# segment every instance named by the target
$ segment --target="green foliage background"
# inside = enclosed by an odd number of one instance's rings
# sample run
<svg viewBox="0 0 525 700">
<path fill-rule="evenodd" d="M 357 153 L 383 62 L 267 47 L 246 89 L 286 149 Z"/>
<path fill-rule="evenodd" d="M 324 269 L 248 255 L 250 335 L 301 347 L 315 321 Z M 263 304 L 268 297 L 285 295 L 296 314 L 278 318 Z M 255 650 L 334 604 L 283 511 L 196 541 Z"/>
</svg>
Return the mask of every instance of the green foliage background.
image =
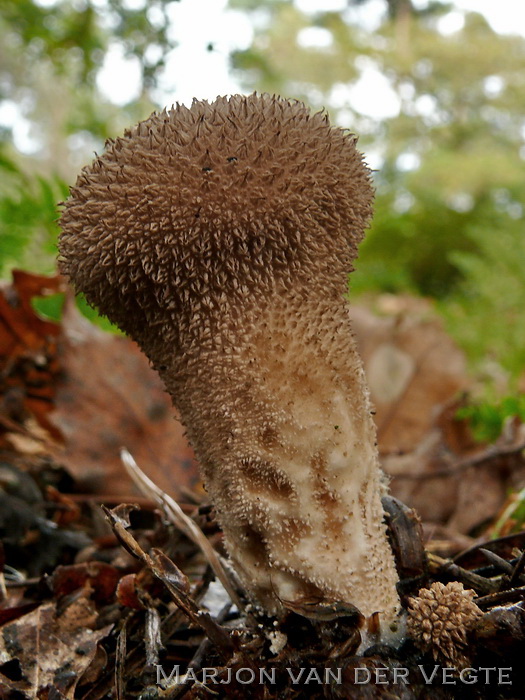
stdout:
<svg viewBox="0 0 525 700">
<path fill-rule="evenodd" d="M 0 237 L 1 243 L 0 276 L 6 276 L 11 268 L 15 266 L 50 274 L 55 270 L 57 226 L 57 203 L 67 197 L 68 188 L 65 182 L 57 176 L 28 175 L 11 160 L 5 158 L 0 160 L 0 170 L 4 187 L 0 200 Z"/>
<path fill-rule="evenodd" d="M 255 30 L 251 46 L 230 56 L 232 70 L 245 90 L 269 91 L 304 100 L 314 108 L 327 108 L 333 122 L 360 135 L 360 147 L 378 164 L 376 214 L 352 279 L 352 294 L 386 292 L 419 294 L 434 299 L 451 333 L 467 352 L 474 370 L 488 382 L 498 376 L 505 392 L 518 390 L 525 363 L 525 240 L 524 236 L 525 160 L 525 37 L 497 34 L 479 13 L 466 13 L 453 32 L 444 23 L 456 6 L 442 1 L 383 0 L 383 12 L 372 29 L 360 15 L 371 0 L 348 0 L 344 11 L 325 11 L 320 0 L 318 11 L 305 13 L 294 0 L 230 0 L 229 6 L 250 16 Z M 42 6 L 35 0 L 1 0 L 0 5 L 0 103 L 17 103 L 38 135 L 41 148 L 32 158 L 17 152 L 8 128 L 0 133 L 0 276 L 7 277 L 13 265 L 46 272 L 54 270 L 56 202 L 67 196 L 67 185 L 108 136 L 118 135 L 129 124 L 148 115 L 155 107 L 155 88 L 173 44 L 169 30 L 169 7 L 175 0 L 155 0 L 142 5 L 114 0 L 74 3 L 62 0 Z M 139 98 L 119 108 L 101 96 L 95 79 L 107 53 L 116 43 L 138 60 L 142 73 Z M 355 86 L 376 99 L 396 100 L 397 107 L 377 116 L 355 98 Z"/>
</svg>

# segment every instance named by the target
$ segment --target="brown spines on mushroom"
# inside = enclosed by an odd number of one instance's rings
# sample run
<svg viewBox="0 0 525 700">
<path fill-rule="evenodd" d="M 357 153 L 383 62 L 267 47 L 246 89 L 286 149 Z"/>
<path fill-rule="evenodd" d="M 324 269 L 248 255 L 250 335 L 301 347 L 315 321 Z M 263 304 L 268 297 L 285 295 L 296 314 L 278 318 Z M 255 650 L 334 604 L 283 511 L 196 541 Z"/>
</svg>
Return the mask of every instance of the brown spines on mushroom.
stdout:
<svg viewBox="0 0 525 700">
<path fill-rule="evenodd" d="M 303 104 L 266 96 L 220 98 L 212 104 L 195 101 L 191 109 L 181 106 L 152 116 L 107 145 L 105 152 L 81 173 L 62 214 L 62 269 L 82 288 L 89 301 L 120 326 L 135 333 L 169 311 L 178 317 L 179 336 L 200 312 L 207 318 L 209 306 L 222 306 L 221 295 L 243 299 L 273 289 L 280 278 L 288 284 L 300 270 L 332 272 L 328 277 L 344 290 L 345 281 L 337 272 L 347 273 L 371 211 L 372 190 L 368 173 L 355 146 L 355 138 L 331 127 L 323 114 L 311 115 Z"/>
<path fill-rule="evenodd" d="M 62 215 L 61 268 L 86 298 L 139 343 L 161 375 L 177 407 L 202 466 L 205 482 L 218 512 L 229 551 L 249 591 L 270 610 L 279 609 L 282 600 L 296 600 L 313 593 L 350 602 L 368 614 L 380 609 L 390 619 L 397 609 L 396 576 L 382 521 L 380 472 L 378 468 L 374 433 L 360 361 L 356 353 L 344 299 L 347 277 L 371 212 L 372 191 L 369 173 L 355 147 L 355 137 L 331 126 L 324 114 L 311 114 L 304 105 L 271 96 L 219 98 L 214 103 L 194 102 L 190 110 L 181 106 L 151 117 L 108 145 L 104 154 L 82 172 Z"/>
</svg>

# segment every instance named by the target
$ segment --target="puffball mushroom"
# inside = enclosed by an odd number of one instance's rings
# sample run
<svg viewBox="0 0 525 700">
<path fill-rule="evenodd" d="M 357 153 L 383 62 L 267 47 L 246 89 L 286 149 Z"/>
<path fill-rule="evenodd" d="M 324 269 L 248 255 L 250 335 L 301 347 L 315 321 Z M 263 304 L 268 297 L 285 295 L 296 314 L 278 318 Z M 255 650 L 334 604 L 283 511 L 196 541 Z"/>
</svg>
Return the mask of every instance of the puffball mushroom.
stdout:
<svg viewBox="0 0 525 700">
<path fill-rule="evenodd" d="M 385 487 L 379 467 L 367 388 L 352 334 L 345 300 L 347 277 L 372 210 L 373 188 L 354 136 L 331 126 L 325 113 L 312 114 L 301 102 L 257 94 L 197 102 L 152 115 L 106 146 L 105 152 L 81 172 L 61 215 L 60 267 L 85 298 L 138 343 L 161 376 L 181 417 L 202 468 L 205 485 L 215 506 L 232 562 L 249 594 L 269 612 L 277 614 L 285 603 L 300 608 L 302 601 L 347 601 L 367 616 L 379 611 L 382 620 L 392 621 L 399 607 L 393 556 L 387 540 L 381 500 Z"/>
</svg>

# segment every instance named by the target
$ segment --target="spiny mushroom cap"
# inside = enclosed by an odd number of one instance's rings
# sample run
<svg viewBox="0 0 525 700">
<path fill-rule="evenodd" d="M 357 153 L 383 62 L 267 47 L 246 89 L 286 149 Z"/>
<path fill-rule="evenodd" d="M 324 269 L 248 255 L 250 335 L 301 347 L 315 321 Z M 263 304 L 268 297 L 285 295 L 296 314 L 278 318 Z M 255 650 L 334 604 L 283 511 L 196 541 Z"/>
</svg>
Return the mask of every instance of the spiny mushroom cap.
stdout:
<svg viewBox="0 0 525 700">
<path fill-rule="evenodd" d="M 330 270 L 332 279 L 351 270 L 351 263 L 371 213 L 372 190 L 369 173 L 355 147 L 355 137 L 338 128 L 331 127 L 325 114 L 311 114 L 302 103 L 265 95 L 222 97 L 212 103 L 194 101 L 190 109 L 182 105 L 153 115 L 106 145 L 105 152 L 81 172 L 61 215 L 60 268 L 91 303 L 140 342 L 142 329 L 160 324 L 159 317 L 169 311 L 181 330 L 190 316 L 223 305 L 225 296 L 242 298 L 274 289 L 277 280 L 303 274 L 304 282 Z"/>
<path fill-rule="evenodd" d="M 464 589 L 462 582 L 451 582 L 446 585 L 440 582 L 434 582 L 429 588 L 420 590 L 418 596 L 410 599 L 408 608 L 407 629 L 410 636 L 424 651 L 432 651 L 434 658 L 441 657 L 459 667 L 467 664 L 465 653 L 467 642 L 467 634 L 482 615 L 482 610 L 474 603 L 475 591 Z"/>
</svg>

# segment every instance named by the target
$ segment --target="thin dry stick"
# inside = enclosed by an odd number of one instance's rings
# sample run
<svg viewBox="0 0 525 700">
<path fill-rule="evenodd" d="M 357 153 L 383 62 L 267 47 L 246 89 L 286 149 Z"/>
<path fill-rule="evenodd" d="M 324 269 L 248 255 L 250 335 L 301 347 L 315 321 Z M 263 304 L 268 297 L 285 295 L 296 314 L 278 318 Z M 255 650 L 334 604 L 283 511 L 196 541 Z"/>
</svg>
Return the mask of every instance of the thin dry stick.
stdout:
<svg viewBox="0 0 525 700">
<path fill-rule="evenodd" d="M 460 460 L 448 467 L 429 473 L 419 474 L 401 473 L 395 474 L 394 478 L 397 480 L 401 479 L 410 480 L 428 480 L 438 478 L 442 478 L 456 475 L 462 471 L 475 466 L 481 466 L 494 460 L 499 458 L 511 456 L 519 454 L 525 450 L 525 441 L 519 444 L 509 448 L 500 448 L 492 446 L 480 454 L 475 456 Z"/>
<path fill-rule="evenodd" d="M 153 549 L 150 555 L 144 552 L 127 527 L 122 517 L 102 505 L 104 512 L 114 532 L 121 543 L 131 554 L 141 560 L 156 577 L 161 580 L 177 605 L 195 625 L 199 626 L 208 636 L 223 659 L 228 662 L 234 651 L 234 646 L 228 632 L 214 621 L 210 615 L 199 608 L 186 592 L 185 588 L 189 587 L 186 577 L 170 559 L 159 550 Z"/>
<path fill-rule="evenodd" d="M 41 616 L 41 609 L 40 606 L 37 610 L 37 620 L 35 634 L 36 632 L 36 656 L 35 670 L 34 681 L 32 691 L 32 697 L 36 698 L 38 690 L 40 686 L 40 672 L 41 668 L 40 661 L 40 638 L 41 624 L 40 620 Z"/>
<path fill-rule="evenodd" d="M 433 553 L 428 552 L 428 559 L 429 571 L 432 573 L 447 573 L 475 590 L 483 595 L 495 593 L 499 588 L 500 584 L 499 580 L 495 581 L 491 580 L 467 570 L 448 559 L 444 559 Z"/>
<path fill-rule="evenodd" d="M 126 620 L 125 620 L 118 637 L 116 653 L 115 674 L 115 687 L 117 700 L 124 700 L 125 696 L 125 679 L 124 681 L 127 648 L 127 629 Z"/>
<path fill-rule="evenodd" d="M 479 547 L 479 551 L 483 553 L 483 554 L 493 565 L 509 575 L 512 575 L 514 571 L 514 566 L 509 562 L 501 557 L 496 553 L 483 547 Z"/>
<path fill-rule="evenodd" d="M 474 601 L 480 608 L 490 608 L 496 605 L 504 605 L 506 604 L 525 600 L 525 586 L 523 587 L 515 588 L 490 594 L 476 598 Z"/>
<path fill-rule="evenodd" d="M 163 491 L 140 469 L 132 456 L 127 449 L 122 448 L 120 453 L 123 464 L 136 485 L 146 496 L 158 503 L 173 524 L 178 528 L 199 547 L 209 562 L 215 574 L 222 584 L 233 602 L 240 610 L 243 606 L 233 586 L 219 557 L 202 531 L 191 518 L 186 515 L 176 501 Z"/>
<path fill-rule="evenodd" d="M 205 637 L 200 644 L 192 659 L 188 665 L 186 672 L 193 671 L 192 678 L 184 678 L 184 680 L 180 681 L 177 689 L 174 689 L 174 694 L 169 696 L 171 700 L 178 700 L 183 697 L 189 691 L 196 681 L 194 679 L 194 674 L 201 669 L 203 658 L 208 652 L 211 643 L 210 642 L 209 638 Z M 216 618 L 216 622 L 223 624 L 222 623 L 231 609 L 231 604 L 226 604 L 220 611 Z"/>
<path fill-rule="evenodd" d="M 517 583 L 518 579 L 524 579 L 523 572 L 525 568 L 525 549 L 521 554 L 518 561 L 515 566 L 511 576 L 509 580 L 509 587 L 513 587 Z"/>
<path fill-rule="evenodd" d="M 6 599 L 7 601 L 7 587 L 4 574 L 3 572 L 0 572 L 0 603 L 3 603 Z"/>
</svg>

